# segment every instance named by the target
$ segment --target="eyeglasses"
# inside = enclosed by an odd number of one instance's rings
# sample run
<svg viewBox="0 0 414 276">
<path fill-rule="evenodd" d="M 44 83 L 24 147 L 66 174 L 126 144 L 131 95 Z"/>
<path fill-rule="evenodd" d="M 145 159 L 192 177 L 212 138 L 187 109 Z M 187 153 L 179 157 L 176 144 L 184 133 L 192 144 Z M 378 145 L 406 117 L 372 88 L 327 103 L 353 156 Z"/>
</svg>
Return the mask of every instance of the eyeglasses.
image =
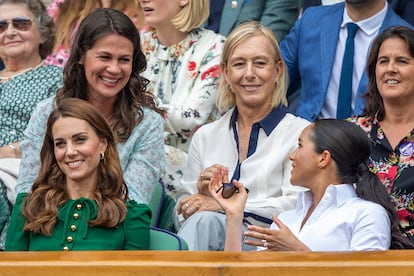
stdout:
<svg viewBox="0 0 414 276">
<path fill-rule="evenodd" d="M 230 198 L 234 193 L 239 191 L 238 188 L 235 187 L 233 183 L 222 183 L 222 186 L 215 192 L 218 193 L 221 189 L 222 193 L 222 197 L 225 198 Z M 245 189 L 248 194 L 249 191 L 246 187 Z"/>
<path fill-rule="evenodd" d="M 18 30 L 19 31 L 28 31 L 31 27 L 33 22 L 37 21 L 28 17 L 22 16 L 11 19 L 5 20 L 6 19 L 0 20 L 0 34 L 4 32 L 8 29 L 9 24 L 12 23 L 14 29 Z"/>
</svg>

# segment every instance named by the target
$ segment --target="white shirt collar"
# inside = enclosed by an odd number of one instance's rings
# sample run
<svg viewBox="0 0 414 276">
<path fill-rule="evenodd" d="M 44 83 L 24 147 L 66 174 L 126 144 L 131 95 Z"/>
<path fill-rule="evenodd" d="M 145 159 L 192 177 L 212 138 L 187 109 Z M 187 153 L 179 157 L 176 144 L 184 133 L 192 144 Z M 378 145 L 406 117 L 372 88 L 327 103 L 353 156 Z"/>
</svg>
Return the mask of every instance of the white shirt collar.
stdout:
<svg viewBox="0 0 414 276">
<path fill-rule="evenodd" d="M 388 4 L 386 0 L 384 8 L 379 12 L 371 17 L 357 22 L 355 22 L 351 19 L 347 13 L 346 8 L 344 9 L 343 20 L 341 26 L 341 28 L 345 28 L 346 24 L 350 22 L 356 23 L 362 31 L 368 35 L 370 35 L 379 30 L 382 25 L 382 23 L 384 20 L 387 12 L 388 6 Z"/>
</svg>

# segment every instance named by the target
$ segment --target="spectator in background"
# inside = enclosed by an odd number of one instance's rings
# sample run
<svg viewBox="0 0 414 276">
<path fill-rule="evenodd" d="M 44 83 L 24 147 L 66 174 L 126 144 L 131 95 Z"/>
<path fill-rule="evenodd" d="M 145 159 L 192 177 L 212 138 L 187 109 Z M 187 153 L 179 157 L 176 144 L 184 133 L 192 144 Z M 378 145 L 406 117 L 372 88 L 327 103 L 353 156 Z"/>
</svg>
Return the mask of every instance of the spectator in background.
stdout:
<svg viewBox="0 0 414 276">
<path fill-rule="evenodd" d="M 0 57 L 4 64 L 4 69 L 0 71 L 0 201 L 2 201 L 0 220 L 0 249 L 4 249 L 4 241 L 6 233 L 6 222 L 10 214 L 11 207 L 15 200 L 15 187 L 19 170 L 20 159 L 21 155 L 20 142 L 24 137 L 23 133 L 36 106 L 39 102 L 55 94 L 58 88 L 62 86 L 62 69 L 52 66 L 48 66 L 43 63 L 44 58 L 53 50 L 55 35 L 55 26 L 52 19 L 48 14 L 42 0 L 0 0 Z"/>
<path fill-rule="evenodd" d="M 288 113 L 286 107 L 286 93 L 288 78 L 284 62 L 281 57 L 277 41 L 272 31 L 254 20 L 238 25 L 229 35 L 224 46 L 221 66 L 222 70 L 222 77 L 219 88 L 218 103 L 220 110 L 227 111 L 219 120 L 203 126 L 196 132 L 190 146 L 188 159 L 182 182 L 183 186 L 177 194 L 176 219 L 178 234 L 186 240 L 190 250 L 223 250 L 226 227 L 225 215 L 222 209 L 210 194 L 208 188 L 208 183 L 217 170 L 225 169 L 227 173 L 227 180 L 240 180 L 251 190 L 244 212 L 244 229 L 248 223 L 269 227 L 271 223 L 271 215 L 294 208 L 298 191 L 290 183 L 291 162 L 288 155 L 294 150 L 301 131 L 308 125 L 307 121 Z"/>
<path fill-rule="evenodd" d="M 366 106 L 362 117 L 352 117 L 352 122 L 357 123 L 367 134 L 373 147 L 369 162 L 370 169 L 377 174 L 391 196 L 398 212 L 401 227 L 409 238 L 414 242 L 414 107 L 414 30 L 400 26 L 387 29 L 374 40 L 368 59 L 367 68 L 369 83 L 366 98 Z"/>
<path fill-rule="evenodd" d="M 139 14 L 138 2 L 134 0 L 119 0 L 117 1 L 93 0 L 82 1 L 78 0 L 53 0 L 48 6 L 48 13 L 53 17 L 57 27 L 57 32 L 56 43 L 52 54 L 47 57 L 44 63 L 62 67 L 64 67 L 69 57 L 70 48 L 80 23 L 89 13 L 100 7 L 117 9 L 123 11 L 131 18 L 138 28 L 142 27 L 143 16 Z"/>
<path fill-rule="evenodd" d="M 254 20 L 271 29 L 279 42 L 282 41 L 285 36 L 298 18 L 299 10 L 298 1 L 288 0 L 210 0 L 213 12 L 206 23 L 206 28 L 211 29 L 225 36 L 227 36 L 236 25 L 247 20 Z M 218 10 L 220 6 L 222 9 Z"/>
<path fill-rule="evenodd" d="M 128 190 L 122 176 L 122 171 L 112 130 L 101 113 L 86 101 L 76 98 L 66 98 L 61 100 L 48 118 L 45 137 L 41 151 L 41 164 L 39 176 L 35 181 L 30 193 L 22 193 L 18 195 L 13 211 L 6 243 L 6 251 L 47 251 L 149 249 L 149 228 L 151 213 L 148 205 L 137 203 L 128 199 Z"/>
<path fill-rule="evenodd" d="M 149 90 L 158 98 L 160 107 L 166 111 L 164 122 L 165 137 L 164 137 L 167 160 L 167 169 L 162 179 L 169 194 L 175 198 L 175 193 L 179 188 L 183 170 L 186 160 L 188 148 L 193 134 L 198 128 L 206 123 L 214 120 L 220 116 L 215 105 L 220 69 L 220 57 L 225 38 L 209 30 L 199 28 L 209 15 L 209 0 L 190 1 L 186 0 L 139 0 L 145 17 L 145 24 L 152 28 L 142 34 L 142 47 L 148 63 L 147 68 L 143 75 L 150 81 Z"/>
<path fill-rule="evenodd" d="M 337 118 L 338 106 L 344 106 L 345 102 L 338 102 L 339 88 L 342 64 L 347 34 L 347 23 L 355 23 L 358 27 L 355 38 L 355 49 L 352 80 L 352 86 L 348 93 L 348 95 L 352 101 L 348 106 L 353 114 L 361 114 L 364 105 L 364 101 L 361 95 L 367 91 L 367 76 L 365 70 L 365 62 L 371 41 L 381 32 L 389 26 L 400 25 L 411 26 L 397 15 L 385 0 L 364 0 L 356 1 L 346 0 L 345 3 L 323 6 L 307 9 L 299 19 L 286 37 L 281 43 L 281 52 L 289 71 L 290 83 L 288 94 L 289 105 L 297 115 L 312 121 L 321 118 Z"/>
<path fill-rule="evenodd" d="M 412 25 L 414 25 L 414 1 L 412 0 L 388 0 L 389 4 L 393 7 L 394 11 L 403 19 Z M 343 2 L 345 0 L 302 0 L 303 2 L 303 11 L 307 8 L 311 6 L 325 5 L 332 4 L 339 2 Z"/>
<path fill-rule="evenodd" d="M 404 237 L 398 225 L 398 217 L 385 188 L 381 184 L 379 180 L 368 168 L 366 163 L 370 154 L 370 144 L 365 134 L 361 129 L 349 122 L 341 120 L 327 119 L 316 121 L 304 129 L 298 141 L 298 148 L 290 156 L 293 165 L 291 183 L 309 189 L 299 194 L 296 209 L 283 212 L 277 217 L 273 215 L 273 223 L 269 229 L 252 225 L 248 226 L 248 230 L 244 233 L 248 238 L 243 242 L 270 251 L 363 251 L 414 248 L 408 239 Z M 218 172 L 210 183 L 210 193 L 218 201 L 225 211 L 227 228 L 225 249 L 229 251 L 240 251 L 242 247 L 242 234 L 240 230 L 243 222 L 243 212 L 248 195 L 242 184 L 236 180 L 234 184 L 240 190 L 230 198 L 226 199 L 216 192 L 227 178 Z"/>
</svg>

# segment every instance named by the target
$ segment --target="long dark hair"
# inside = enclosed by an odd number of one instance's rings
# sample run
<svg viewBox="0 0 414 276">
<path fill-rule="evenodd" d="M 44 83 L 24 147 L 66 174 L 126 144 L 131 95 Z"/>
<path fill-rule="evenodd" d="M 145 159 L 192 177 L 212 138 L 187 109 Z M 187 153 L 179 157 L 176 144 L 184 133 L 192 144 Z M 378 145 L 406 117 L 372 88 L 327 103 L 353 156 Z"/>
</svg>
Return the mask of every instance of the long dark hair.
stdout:
<svg viewBox="0 0 414 276">
<path fill-rule="evenodd" d="M 311 132 L 310 139 L 314 142 L 316 153 L 321 153 L 325 150 L 328 150 L 336 164 L 338 175 L 342 183 L 354 183 L 356 187 L 356 192 L 358 196 L 366 200 L 380 204 L 386 211 L 389 217 L 391 224 L 391 244 L 390 249 L 414 248 L 414 244 L 411 243 L 408 238 L 403 235 L 399 225 L 399 219 L 394 206 L 389 195 L 384 186 L 377 176 L 369 170 L 367 164 L 371 151 L 369 139 L 364 131 L 359 126 L 347 121 L 332 119 L 322 119 L 314 122 Z"/>
<path fill-rule="evenodd" d="M 382 121 L 385 115 L 383 100 L 379 92 L 377 84 L 376 73 L 376 68 L 378 57 L 379 51 L 381 46 L 387 39 L 394 38 L 400 38 L 406 42 L 410 53 L 413 58 L 414 56 L 414 30 L 404 26 L 395 26 L 387 29 L 377 36 L 374 40 L 370 49 L 367 64 L 368 86 L 368 91 L 364 96 L 366 100 L 365 108 L 363 113 L 364 116 L 368 116 L 372 118 L 376 116 L 379 121 Z"/>
<path fill-rule="evenodd" d="M 86 121 L 94 130 L 99 138 L 105 138 L 108 144 L 104 156 L 97 167 L 98 175 L 98 181 L 94 199 L 96 200 L 98 207 L 98 213 L 96 219 L 90 221 L 90 225 L 108 227 L 114 227 L 124 220 L 127 212 L 125 202 L 128 195 L 128 190 L 124 181 L 115 141 L 111 130 L 104 117 L 91 105 L 87 102 L 83 100 L 75 98 L 67 98 L 61 100 L 58 105 L 50 115 L 47 124 L 46 132 L 42 147 L 40 156 L 42 160 L 39 175 L 33 184 L 31 194 L 27 197 L 25 206 L 22 211 L 26 219 L 24 230 L 45 235 L 51 235 L 53 228 L 57 221 L 58 209 L 69 199 L 66 189 L 66 176 L 57 163 L 54 153 L 54 140 L 52 130 L 53 126 L 58 119 L 64 117 L 68 117 L 77 118 Z"/>
<path fill-rule="evenodd" d="M 133 129 L 142 119 L 144 115 L 143 107 L 149 108 L 161 114 L 164 112 L 157 107 L 153 94 L 146 90 L 149 81 L 140 75 L 146 68 L 146 60 L 144 55 L 141 50 L 140 39 L 139 34 L 133 22 L 122 12 L 117 10 L 105 8 L 99 8 L 86 16 L 80 25 L 71 48 L 70 56 L 64 70 L 64 87 L 57 93 L 56 100 L 58 102 L 63 98 L 73 97 L 88 100 L 87 85 L 87 80 L 85 74 L 84 66 L 79 62 L 88 50 L 92 48 L 97 40 L 109 34 L 116 34 L 127 38 L 133 45 L 133 51 L 132 72 L 129 80 L 126 86 L 117 94 L 115 102 L 113 118 L 114 120 L 112 127 L 115 136 L 118 142 L 125 142 L 129 137 Z"/>
</svg>

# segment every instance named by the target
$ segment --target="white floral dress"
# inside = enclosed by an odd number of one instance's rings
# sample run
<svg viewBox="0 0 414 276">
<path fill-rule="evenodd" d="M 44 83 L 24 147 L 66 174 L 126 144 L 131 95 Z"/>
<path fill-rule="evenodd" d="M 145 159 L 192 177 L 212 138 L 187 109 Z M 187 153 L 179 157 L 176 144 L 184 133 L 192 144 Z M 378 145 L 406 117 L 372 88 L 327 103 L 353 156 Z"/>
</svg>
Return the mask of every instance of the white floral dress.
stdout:
<svg viewBox="0 0 414 276">
<path fill-rule="evenodd" d="M 200 126 L 219 118 L 219 113 L 215 104 L 220 73 L 220 60 L 225 37 L 205 29 L 195 29 L 182 41 L 174 45 L 167 47 L 160 44 L 154 31 L 142 33 L 142 47 L 148 63 L 144 76 L 150 80 L 149 90 L 158 97 L 160 107 L 166 110 L 168 114 L 164 121 L 164 136 L 167 158 L 167 168 L 163 178 L 163 181 L 168 193 L 173 196 L 179 188 L 183 169 L 185 165 L 188 148 L 193 134 Z"/>
</svg>

